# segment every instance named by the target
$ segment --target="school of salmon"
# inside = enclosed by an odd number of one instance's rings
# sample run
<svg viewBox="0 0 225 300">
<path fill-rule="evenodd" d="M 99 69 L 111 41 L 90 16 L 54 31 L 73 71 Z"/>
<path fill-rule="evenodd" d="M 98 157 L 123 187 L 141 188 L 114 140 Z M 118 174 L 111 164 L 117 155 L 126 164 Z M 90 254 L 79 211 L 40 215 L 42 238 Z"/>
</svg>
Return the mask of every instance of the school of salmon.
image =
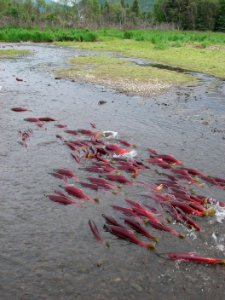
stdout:
<svg viewBox="0 0 225 300">
<path fill-rule="evenodd" d="M 214 198 L 200 195 L 193 192 L 192 185 L 202 187 L 206 184 L 225 190 L 225 179 L 217 177 L 209 176 L 195 169 L 183 166 L 183 163 L 172 155 L 162 154 L 152 149 L 146 149 L 147 158 L 138 158 L 136 147 L 125 140 L 118 139 L 116 132 L 98 130 L 96 124 L 90 123 L 91 129 L 70 129 L 64 124 L 56 123 L 56 119 L 49 117 L 30 117 L 23 119 L 40 127 L 44 127 L 48 123 L 54 122 L 54 126 L 61 131 L 55 137 L 70 150 L 71 164 L 77 170 L 63 168 L 51 170 L 49 174 L 62 181 L 61 189 L 56 190 L 47 197 L 52 201 L 64 205 L 77 205 L 82 209 L 85 202 L 99 203 L 99 197 L 94 198 L 88 195 L 88 189 L 101 193 L 108 192 L 115 196 L 120 193 L 124 185 L 132 187 L 142 187 L 142 193 L 134 195 L 134 199 L 124 199 L 122 206 L 111 205 L 112 210 L 120 215 L 119 221 L 112 216 L 103 214 L 102 216 L 105 223 L 103 227 L 105 232 L 109 233 L 145 248 L 153 250 L 158 255 L 174 260 L 211 264 L 225 264 L 225 259 L 221 259 L 202 256 L 195 252 L 157 253 L 158 238 L 150 233 L 151 228 L 172 234 L 181 239 L 185 238 L 185 234 L 172 228 L 173 222 L 180 223 L 184 226 L 199 231 L 204 231 L 197 222 L 198 217 L 213 217 L 215 213 L 215 204 L 221 207 L 225 207 L 225 202 Z M 107 246 L 109 244 L 93 220 L 88 221 L 90 229 L 97 241 Z M 33 132 L 30 128 L 25 131 L 19 131 L 21 145 L 27 147 Z M 150 183 L 147 174 L 144 181 L 137 180 L 139 175 L 147 172 L 157 173 L 161 179 Z M 25 107 L 14 107 L 10 110 L 17 112 L 33 112 Z M 79 178 L 79 170 L 85 170 L 88 174 L 85 182 Z M 141 199 L 147 199 L 147 204 L 143 204 Z M 145 242 L 140 238 L 144 236 Z"/>
</svg>

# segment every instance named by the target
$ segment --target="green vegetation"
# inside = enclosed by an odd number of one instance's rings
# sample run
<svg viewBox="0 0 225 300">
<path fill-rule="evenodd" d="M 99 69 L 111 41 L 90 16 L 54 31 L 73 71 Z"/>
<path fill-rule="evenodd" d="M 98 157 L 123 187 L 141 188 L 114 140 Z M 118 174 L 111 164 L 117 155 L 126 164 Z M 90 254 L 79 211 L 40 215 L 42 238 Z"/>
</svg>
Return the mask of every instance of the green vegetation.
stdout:
<svg viewBox="0 0 225 300">
<path fill-rule="evenodd" d="M 157 0 L 154 9 L 154 13 L 153 13 L 155 20 L 161 23 L 171 23 L 175 24 L 177 28 L 188 30 L 206 30 L 225 31 L 225 0 L 176 0 L 178 1 L 170 0 Z"/>
<path fill-rule="evenodd" d="M 204 30 L 225 31 L 225 0 L 129 0 L 58 0 L 57 2 L 49 0 L 0 0 L 0 26 L 12 26 L 32 28 L 34 27 L 45 28 L 49 27 L 54 29 L 57 25 L 62 28 L 91 27 L 95 28 L 116 26 L 122 28 L 133 28 L 138 27 L 145 28 L 154 27 L 163 24 L 168 28 L 172 28 L 188 30 Z"/>
<path fill-rule="evenodd" d="M 140 8 L 140 10 L 143 11 L 148 11 L 153 8 L 154 4 L 157 1 L 155 0 L 140 0 L 138 1 Z M 114 0 L 100 0 L 101 5 L 103 5 L 107 2 L 109 3 L 113 3 L 120 2 L 123 7 L 131 7 L 134 1 L 135 0 L 120 0 L 122 1 Z"/>
<path fill-rule="evenodd" d="M 0 52 L 0 59 L 11 58 L 16 58 L 27 55 L 31 53 L 29 50 L 22 50 L 6 49 L 1 49 Z"/>
<path fill-rule="evenodd" d="M 78 68 L 78 72 L 83 68 L 82 72 L 99 76 L 106 78 L 110 78 L 113 80 L 118 78 L 122 79 L 124 78 L 130 80 L 141 80 L 141 82 L 145 82 L 151 80 L 156 80 L 161 77 L 162 81 L 170 84 L 175 83 L 182 83 L 186 82 L 192 78 L 191 76 L 182 75 L 175 72 L 165 70 L 161 70 L 156 68 L 139 66 L 127 60 L 123 59 L 115 58 L 107 56 L 92 56 L 90 57 L 78 57 L 69 61 L 73 64 Z"/>
<path fill-rule="evenodd" d="M 4 28 L 0 30 L 0 41 L 11 42 L 27 41 L 40 42 L 66 41 L 80 41 L 78 42 L 87 41 L 85 42 L 96 41 L 97 37 L 96 33 L 92 32 L 87 29 L 76 29 L 78 30 L 72 29 L 59 29 L 53 30 L 49 29 L 43 30 L 34 29 L 12 28 Z"/>
<path fill-rule="evenodd" d="M 180 67 L 185 69 L 207 73 L 218 77 L 225 78 L 225 50 L 224 46 L 225 42 L 225 35 L 221 33 L 208 33 L 186 32 L 178 32 L 174 31 L 168 32 L 164 31 L 139 31 L 141 30 L 123 32 L 116 30 L 102 30 L 98 32 L 101 41 L 94 43 L 81 43 L 77 44 L 71 43 L 60 43 L 60 45 L 69 46 L 75 46 L 83 49 L 87 49 L 105 52 L 111 52 L 131 57 L 135 57 L 147 59 L 166 64 L 176 67 Z M 129 37 L 129 39 L 125 39 L 122 37 Z"/>
<path fill-rule="evenodd" d="M 164 90 L 173 84 L 180 84 L 194 80 L 192 76 L 177 73 L 172 71 L 162 70 L 156 68 L 145 66 L 139 66 L 127 60 L 105 56 L 91 56 L 86 57 L 78 57 L 71 60 L 70 63 L 73 64 L 73 68 L 59 71 L 57 75 L 72 78 L 77 78 L 78 80 L 109 85 L 117 89 L 132 94 L 145 95 L 153 95 L 151 94 Z"/>
<path fill-rule="evenodd" d="M 128 30 L 128 31 L 113 29 L 101 29 L 96 31 L 101 41 L 102 40 L 110 40 L 115 38 L 124 39 L 129 39 L 139 41 L 147 41 L 158 46 L 162 44 L 164 48 L 176 46 L 180 46 L 189 43 L 199 43 L 203 47 L 210 45 L 221 44 L 225 44 L 225 34 L 221 33 L 206 32 L 188 31 L 179 31 L 175 30 L 171 31 L 165 30 L 166 31 L 158 30 Z"/>
<path fill-rule="evenodd" d="M 130 57 L 142 58 L 194 71 L 202 72 L 225 78 L 225 34 L 206 31 L 204 30 L 219 31 L 225 31 L 225 0 L 95 0 L 60 0 L 56 3 L 49 0 L 0 0 L 0 41 L 7 42 L 31 41 L 36 42 L 54 42 L 63 46 L 77 47 L 84 49 L 115 53 Z M 84 77 L 88 81 L 108 83 L 112 85 L 114 80 L 116 86 L 123 90 L 130 91 L 135 87 L 140 90 L 141 82 L 143 91 L 149 89 L 147 86 L 157 86 L 156 81 L 161 86 L 182 83 L 193 79 L 189 76 L 170 71 L 139 67 L 126 61 L 105 57 L 101 58 L 104 64 L 100 63 L 97 58 L 89 57 L 76 60 L 73 68 L 63 75 L 79 78 Z M 191 31 L 179 31 L 141 30 L 137 28 L 149 28 L 156 27 L 162 24 L 167 28 L 192 29 L 202 30 L 201 32 Z M 104 27 L 111 27 L 115 25 L 126 30 L 110 29 L 104 29 Z M 126 82 L 126 88 L 123 87 L 122 81 Z M 96 28 L 95 30 L 83 29 L 86 28 Z M 136 28 L 131 31 L 126 28 Z"/>
</svg>

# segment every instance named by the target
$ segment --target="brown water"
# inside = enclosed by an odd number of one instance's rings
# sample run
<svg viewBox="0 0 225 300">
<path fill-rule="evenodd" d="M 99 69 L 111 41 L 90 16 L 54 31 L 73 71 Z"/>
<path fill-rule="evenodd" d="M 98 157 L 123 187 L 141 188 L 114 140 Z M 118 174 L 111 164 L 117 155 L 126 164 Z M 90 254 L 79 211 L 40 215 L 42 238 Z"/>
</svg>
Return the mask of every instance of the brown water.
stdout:
<svg viewBox="0 0 225 300">
<path fill-rule="evenodd" d="M 116 197 L 108 193 L 102 194 L 100 205 L 88 204 L 84 209 L 74 206 L 62 206 L 48 200 L 45 195 L 52 192 L 59 185 L 59 181 L 47 174 L 54 168 L 65 167 L 76 169 L 76 165 L 70 158 L 68 149 L 55 138 L 55 134 L 62 132 L 51 124 L 46 125 L 46 129 L 24 122 L 23 118 L 30 116 L 52 116 L 73 129 L 80 128 L 90 128 L 89 122 L 95 122 L 99 129 L 119 131 L 119 136 L 139 146 L 137 150 L 139 155 L 143 157 L 146 147 L 154 148 L 161 153 L 171 153 L 184 162 L 186 166 L 197 168 L 209 174 L 225 177 L 225 83 L 210 76 L 198 74 L 199 81 L 192 86 L 174 88 L 165 94 L 152 98 L 131 97 L 121 94 L 117 94 L 108 88 L 63 80 L 55 80 L 53 72 L 56 68 L 66 67 L 65 61 L 72 56 L 83 52 L 76 50 L 68 50 L 46 45 L 15 45 L 14 47 L 30 49 L 34 51 L 33 55 L 25 58 L 13 60 L 2 60 L 0 66 L 0 108 L 1 145 L 0 150 L 0 265 L 0 299 L 66 299 L 212 299 L 224 299 L 225 270 L 223 266 L 208 266 L 185 263 L 177 263 L 160 258 L 153 253 L 103 232 L 111 248 L 106 248 L 95 241 L 87 225 L 89 218 L 95 220 L 100 229 L 103 224 L 101 213 L 112 213 L 110 204 L 121 203 L 128 190 Z M 181 240 L 166 233 L 156 233 L 161 237 L 157 252 L 180 251 L 196 251 L 203 255 L 225 257 L 225 251 L 218 248 L 212 236 L 213 232 L 224 245 L 224 223 L 218 223 L 215 218 L 203 218 L 197 222 L 206 230 L 201 233 L 191 233 L 177 223 L 174 228 L 187 234 L 187 239 Z M 27 149 L 18 144 L 18 130 L 32 128 L 34 132 Z M 224 200 L 224 191 L 211 187 L 207 187 L 200 192 Z M 34 112 L 16 113 L 9 110 L 15 106 L 26 106 Z M 105 105 L 99 106 L 98 100 L 108 101 Z M 23 78 L 24 82 L 17 82 L 15 77 Z M 81 177 L 87 175 L 81 172 Z M 149 178 L 154 179 L 153 173 Z"/>
</svg>

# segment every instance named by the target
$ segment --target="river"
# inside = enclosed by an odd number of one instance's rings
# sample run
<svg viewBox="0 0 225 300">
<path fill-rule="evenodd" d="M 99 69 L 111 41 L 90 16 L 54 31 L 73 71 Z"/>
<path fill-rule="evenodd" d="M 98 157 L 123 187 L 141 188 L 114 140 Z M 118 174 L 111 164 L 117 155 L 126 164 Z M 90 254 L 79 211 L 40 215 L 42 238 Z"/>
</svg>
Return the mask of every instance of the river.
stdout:
<svg viewBox="0 0 225 300">
<path fill-rule="evenodd" d="M 48 174 L 55 168 L 63 167 L 67 168 L 76 167 L 63 143 L 54 137 L 62 131 L 50 124 L 40 128 L 23 120 L 29 116 L 51 116 L 73 129 L 82 128 L 90 128 L 89 122 L 95 122 L 98 129 L 118 131 L 120 137 L 138 146 L 138 155 L 143 155 L 147 147 L 155 149 L 161 153 L 172 153 L 187 166 L 196 168 L 210 175 L 225 177 L 225 81 L 203 74 L 197 74 L 198 80 L 190 85 L 172 88 L 162 95 L 145 98 L 127 96 L 100 85 L 94 85 L 62 79 L 56 80 L 53 71 L 70 66 L 65 62 L 71 57 L 84 53 L 77 49 L 65 49 L 49 45 L 15 44 L 14 48 L 30 49 L 34 54 L 22 58 L 2 60 L 0 66 L 0 124 L 1 132 L 0 167 L 0 299 L 21 300 L 61 299 L 65 300 L 82 299 L 205 299 L 223 299 L 225 292 L 225 270 L 223 266 L 212 266 L 175 262 L 164 259 L 147 250 L 103 232 L 104 237 L 110 242 L 110 248 L 103 246 L 94 239 L 87 224 L 89 219 L 93 219 L 102 230 L 102 213 L 111 213 L 110 204 L 121 203 L 124 196 L 115 197 L 108 193 L 103 194 L 99 205 L 89 204 L 83 209 L 74 205 L 63 206 L 50 201 L 46 196 L 59 186 L 59 181 Z M 214 218 L 203 218 L 198 221 L 205 232 L 186 231 L 187 238 L 183 241 L 167 233 L 159 233 L 160 239 L 157 251 L 162 253 L 172 251 L 197 251 L 203 255 L 225 258 L 224 238 L 224 222 L 220 223 Z M 33 133 L 26 149 L 18 143 L 19 139 L 18 130 L 25 130 L 32 127 Z M 211 186 L 206 186 L 201 193 L 224 200 L 224 191 Z M 10 110 L 16 106 L 24 106 L 30 108 L 33 112 L 17 113 Z M 106 101 L 105 105 L 97 105 L 100 100 Z M 186 230 L 178 224 L 177 229 Z M 24 79 L 19 82 L 16 77 Z"/>
</svg>

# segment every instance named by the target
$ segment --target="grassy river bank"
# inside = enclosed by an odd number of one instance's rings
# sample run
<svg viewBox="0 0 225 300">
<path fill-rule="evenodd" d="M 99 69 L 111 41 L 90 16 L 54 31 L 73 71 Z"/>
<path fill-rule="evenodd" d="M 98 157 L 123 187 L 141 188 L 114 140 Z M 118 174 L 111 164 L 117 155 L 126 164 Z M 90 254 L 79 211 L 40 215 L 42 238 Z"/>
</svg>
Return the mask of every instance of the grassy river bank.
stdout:
<svg viewBox="0 0 225 300">
<path fill-rule="evenodd" d="M 224 79 L 225 77 L 225 34 L 221 33 L 205 32 L 159 31 L 157 30 L 132 30 L 126 31 L 115 29 L 104 29 L 92 31 L 85 29 L 62 30 L 62 29 L 40 31 L 36 29 L 22 29 L 9 28 L 0 30 L 0 41 L 13 42 L 23 41 L 44 42 L 52 42 L 58 46 L 78 48 L 84 50 L 92 50 L 93 52 L 80 56 L 70 60 L 71 68 L 57 71 L 57 75 L 66 78 L 72 78 L 81 81 L 109 85 L 116 89 L 129 94 L 135 94 L 147 96 L 163 91 L 174 85 L 181 85 L 196 80 L 191 75 L 170 70 L 161 69 L 150 66 L 141 66 L 134 62 L 133 58 L 164 64 L 172 67 L 196 72 L 200 72 L 215 76 Z M 0 58 L 17 56 L 16 50 L 3 50 L 0 50 Z"/>
</svg>

